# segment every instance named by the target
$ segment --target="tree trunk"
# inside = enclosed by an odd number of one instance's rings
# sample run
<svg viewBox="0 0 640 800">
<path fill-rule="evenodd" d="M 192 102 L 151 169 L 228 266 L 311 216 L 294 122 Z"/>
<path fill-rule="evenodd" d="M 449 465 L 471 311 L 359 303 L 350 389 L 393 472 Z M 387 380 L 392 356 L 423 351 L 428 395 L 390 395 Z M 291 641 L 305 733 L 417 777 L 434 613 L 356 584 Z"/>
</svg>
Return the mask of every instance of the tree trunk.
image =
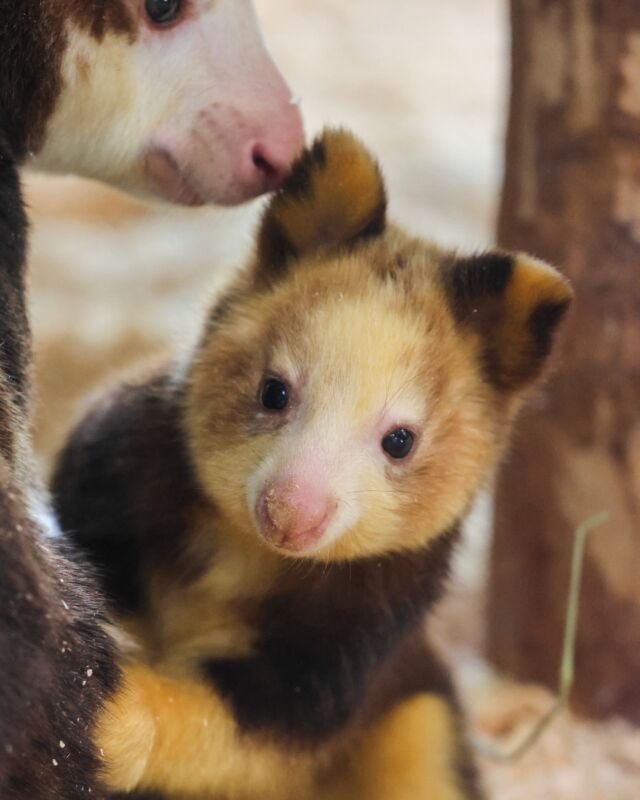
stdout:
<svg viewBox="0 0 640 800">
<path fill-rule="evenodd" d="M 611 520 L 589 539 L 581 597 L 574 707 L 597 717 L 618 713 L 640 724 L 640 3 L 620 0 L 512 0 L 512 91 L 505 174 L 498 238 L 504 247 L 527 250 L 562 267 L 574 283 L 576 299 L 557 370 L 523 419 L 498 485 L 489 604 L 488 650 L 496 666 L 516 676 L 556 686 L 574 527 L 594 513 L 608 509 Z"/>
</svg>

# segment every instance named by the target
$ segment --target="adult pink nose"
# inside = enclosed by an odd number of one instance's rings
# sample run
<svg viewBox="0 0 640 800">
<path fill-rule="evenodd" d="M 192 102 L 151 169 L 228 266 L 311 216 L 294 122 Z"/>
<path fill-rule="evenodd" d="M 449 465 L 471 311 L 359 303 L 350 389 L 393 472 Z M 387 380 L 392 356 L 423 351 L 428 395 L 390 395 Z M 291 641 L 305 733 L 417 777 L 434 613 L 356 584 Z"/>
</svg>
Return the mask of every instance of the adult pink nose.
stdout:
<svg viewBox="0 0 640 800">
<path fill-rule="evenodd" d="M 271 129 L 267 129 L 259 136 L 247 143 L 241 155 L 240 176 L 248 194 L 255 195 L 278 188 L 281 184 L 295 159 L 304 147 L 304 134 L 301 115 L 296 105 L 291 105 L 277 116 L 278 120 Z"/>
<path fill-rule="evenodd" d="M 278 547 L 295 552 L 301 552 L 317 544 L 326 530 L 335 511 L 337 501 L 324 491 L 305 480 L 287 479 L 288 480 L 267 485 L 258 500 L 256 511 L 263 533 L 268 541 Z"/>
</svg>

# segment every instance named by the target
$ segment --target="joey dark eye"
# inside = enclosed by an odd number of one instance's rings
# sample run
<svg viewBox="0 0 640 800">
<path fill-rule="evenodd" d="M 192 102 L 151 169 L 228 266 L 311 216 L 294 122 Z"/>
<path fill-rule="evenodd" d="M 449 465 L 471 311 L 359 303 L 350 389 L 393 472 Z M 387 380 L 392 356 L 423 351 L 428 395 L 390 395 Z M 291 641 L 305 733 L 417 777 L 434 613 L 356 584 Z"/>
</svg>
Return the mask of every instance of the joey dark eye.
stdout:
<svg viewBox="0 0 640 800">
<path fill-rule="evenodd" d="M 382 441 L 382 447 L 388 455 L 395 459 L 403 459 L 411 452 L 414 442 L 414 435 L 407 428 L 399 428 L 386 435 Z"/>
<path fill-rule="evenodd" d="M 264 382 L 261 392 L 261 402 L 265 409 L 276 411 L 282 411 L 287 407 L 289 400 L 289 396 L 287 387 L 283 382 L 276 379 L 269 379 Z"/>
<path fill-rule="evenodd" d="M 145 0 L 145 9 L 148 16 L 154 24 L 159 25 L 169 24 L 177 19 L 182 9 L 183 0 Z"/>
</svg>

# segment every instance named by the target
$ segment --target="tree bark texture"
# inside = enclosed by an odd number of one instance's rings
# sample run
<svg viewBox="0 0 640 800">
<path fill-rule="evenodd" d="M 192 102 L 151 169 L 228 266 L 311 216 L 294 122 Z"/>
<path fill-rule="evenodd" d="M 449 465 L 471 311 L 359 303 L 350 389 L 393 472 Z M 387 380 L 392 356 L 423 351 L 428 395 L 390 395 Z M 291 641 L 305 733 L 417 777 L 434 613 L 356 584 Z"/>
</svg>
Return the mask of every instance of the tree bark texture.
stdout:
<svg viewBox="0 0 640 800">
<path fill-rule="evenodd" d="M 640 3 L 621 0 L 512 0 L 512 89 L 504 185 L 497 238 L 504 247 L 527 250 L 560 266 L 573 281 L 576 297 L 555 373 L 521 420 L 513 449 L 498 482 L 489 597 L 488 651 L 496 666 L 523 679 L 540 681 L 556 687 L 574 528 L 592 514 L 607 509 L 611 520 L 589 539 L 581 594 L 574 707 L 596 717 L 620 714 L 640 724 Z"/>
</svg>

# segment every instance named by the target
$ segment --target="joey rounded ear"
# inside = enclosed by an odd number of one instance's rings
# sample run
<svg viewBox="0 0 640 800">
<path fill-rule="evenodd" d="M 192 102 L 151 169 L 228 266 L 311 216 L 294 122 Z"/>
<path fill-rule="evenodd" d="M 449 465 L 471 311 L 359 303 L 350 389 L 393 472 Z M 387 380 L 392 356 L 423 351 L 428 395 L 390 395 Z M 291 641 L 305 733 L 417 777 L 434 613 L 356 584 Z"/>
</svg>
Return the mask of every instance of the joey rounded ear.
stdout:
<svg viewBox="0 0 640 800">
<path fill-rule="evenodd" d="M 384 181 L 376 161 L 358 139 L 345 130 L 326 129 L 294 164 L 289 175 L 266 209 L 258 235 L 258 269 L 272 279 L 285 272 L 291 261 L 305 255 L 350 245 L 359 240 L 382 234 L 385 228 L 387 203 Z"/>
<path fill-rule="evenodd" d="M 482 353 L 484 370 L 488 380 L 498 388 L 507 391 L 523 388 L 539 376 L 551 351 L 555 332 L 564 317 L 573 297 L 573 292 L 567 279 L 557 270 L 545 262 L 523 253 L 507 253 L 498 251 L 450 261 L 444 269 L 446 291 L 453 314 L 458 324 L 479 334 L 483 341 Z"/>
</svg>

